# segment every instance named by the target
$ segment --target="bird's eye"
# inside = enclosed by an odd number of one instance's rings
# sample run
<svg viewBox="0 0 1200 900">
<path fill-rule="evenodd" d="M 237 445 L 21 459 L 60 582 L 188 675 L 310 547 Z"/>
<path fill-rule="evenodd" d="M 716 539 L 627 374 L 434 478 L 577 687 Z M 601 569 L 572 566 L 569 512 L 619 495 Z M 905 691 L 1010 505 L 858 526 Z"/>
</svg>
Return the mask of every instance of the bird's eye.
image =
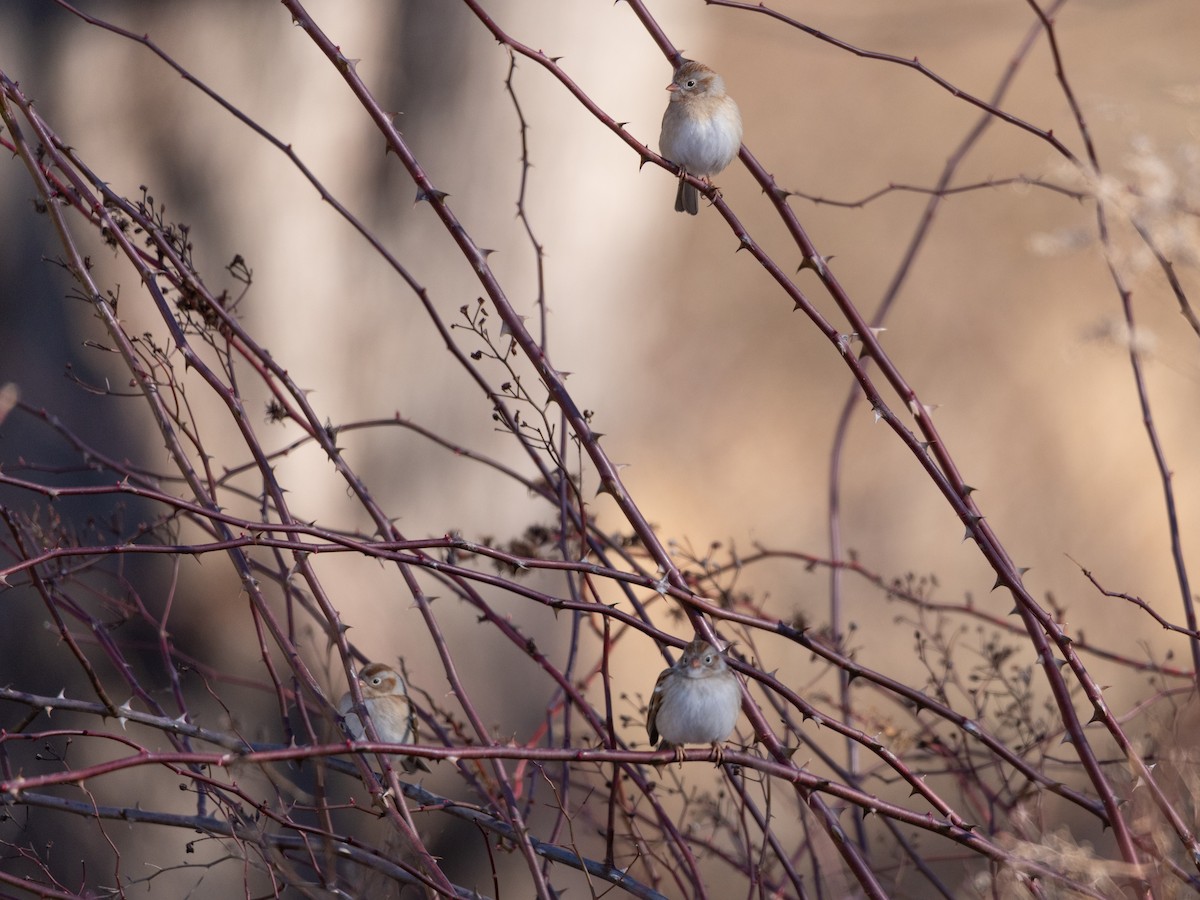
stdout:
<svg viewBox="0 0 1200 900">
<path fill-rule="evenodd" d="M 712 654 L 706 654 L 704 660 L 705 665 L 711 665 L 713 662 L 713 658 Z"/>
<path fill-rule="evenodd" d="M 379 676 L 374 676 L 371 681 L 372 685 L 379 686 L 382 682 L 382 678 Z"/>
<path fill-rule="evenodd" d="M 695 79 L 690 79 L 686 82 L 686 86 L 689 88 L 695 87 L 697 83 Z"/>
</svg>

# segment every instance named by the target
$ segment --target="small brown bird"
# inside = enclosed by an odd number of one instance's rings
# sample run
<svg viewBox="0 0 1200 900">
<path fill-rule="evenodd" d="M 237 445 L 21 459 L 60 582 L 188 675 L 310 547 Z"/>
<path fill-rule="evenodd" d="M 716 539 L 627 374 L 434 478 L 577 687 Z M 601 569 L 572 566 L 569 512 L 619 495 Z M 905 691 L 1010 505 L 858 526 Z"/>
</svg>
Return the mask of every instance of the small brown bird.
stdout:
<svg viewBox="0 0 1200 900">
<path fill-rule="evenodd" d="M 736 724 L 742 701 L 739 681 L 721 653 L 705 640 L 696 639 L 689 644 L 675 665 L 664 670 L 658 678 L 650 701 L 647 719 L 647 728 L 652 745 L 661 741 L 660 747 L 675 746 L 677 760 L 682 761 L 682 745 L 690 743 L 712 743 L 717 765 L 723 762 L 722 742 L 730 735 Z"/>
<path fill-rule="evenodd" d="M 387 743 L 406 744 L 417 743 L 417 723 L 403 677 L 391 667 L 378 662 L 365 667 L 358 675 L 364 705 L 373 723 L 380 740 Z M 353 710 L 352 695 L 348 692 L 339 700 L 338 711 L 342 715 L 346 731 L 353 740 L 367 740 L 365 728 L 359 717 Z M 402 764 L 404 771 L 410 774 L 416 770 L 430 771 L 422 758 L 414 757 L 403 757 Z"/>
<path fill-rule="evenodd" d="M 736 102 L 725 93 L 724 81 L 716 72 L 699 62 L 685 60 L 675 72 L 671 83 L 665 89 L 672 93 L 663 118 L 659 144 L 661 154 L 689 174 L 707 179 L 726 168 L 738 154 L 743 134 L 741 115 Z M 698 213 L 698 191 L 681 177 L 674 208 L 679 212 Z"/>
</svg>

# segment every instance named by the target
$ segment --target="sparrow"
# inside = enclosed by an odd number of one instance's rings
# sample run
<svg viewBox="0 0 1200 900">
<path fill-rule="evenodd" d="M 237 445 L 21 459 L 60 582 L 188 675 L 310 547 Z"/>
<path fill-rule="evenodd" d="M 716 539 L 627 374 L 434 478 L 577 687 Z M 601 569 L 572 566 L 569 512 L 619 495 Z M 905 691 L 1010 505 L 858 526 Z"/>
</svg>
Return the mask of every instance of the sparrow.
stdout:
<svg viewBox="0 0 1200 900">
<path fill-rule="evenodd" d="M 387 743 L 408 744 L 417 742 L 417 724 L 403 677 L 391 667 L 379 662 L 365 667 L 358 675 L 364 705 L 373 723 L 380 740 Z M 355 702 L 348 691 L 339 699 L 338 712 L 343 718 L 345 729 L 352 740 L 367 740 L 365 728 L 358 715 L 352 711 Z M 410 774 L 417 770 L 430 771 L 424 760 L 417 757 L 406 757 L 401 761 L 404 771 Z"/>
<path fill-rule="evenodd" d="M 659 144 L 661 154 L 682 169 L 675 205 L 676 211 L 696 215 L 698 211 L 698 190 L 682 177 L 687 174 L 708 179 L 726 168 L 738 154 L 743 134 L 741 115 L 736 102 L 726 94 L 724 82 L 720 75 L 702 63 L 684 60 L 674 74 L 672 81 L 665 89 L 671 93 L 663 118 Z"/>
<path fill-rule="evenodd" d="M 705 640 L 697 639 L 688 644 L 678 661 L 659 675 L 650 701 L 646 723 L 651 743 L 661 747 L 674 746 L 677 761 L 683 762 L 683 745 L 689 743 L 712 743 L 717 766 L 724 760 L 721 744 L 734 729 L 741 706 L 741 693 L 739 681 L 721 653 Z"/>
</svg>

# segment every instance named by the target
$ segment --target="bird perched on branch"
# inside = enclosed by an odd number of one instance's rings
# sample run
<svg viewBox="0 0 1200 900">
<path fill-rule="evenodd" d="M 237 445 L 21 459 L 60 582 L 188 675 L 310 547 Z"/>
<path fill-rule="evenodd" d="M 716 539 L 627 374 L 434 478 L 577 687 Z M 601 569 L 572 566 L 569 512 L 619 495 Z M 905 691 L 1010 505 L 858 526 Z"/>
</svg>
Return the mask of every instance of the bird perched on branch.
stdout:
<svg viewBox="0 0 1200 900">
<path fill-rule="evenodd" d="M 409 744 L 417 742 L 417 723 L 403 677 L 394 669 L 384 664 L 374 663 L 365 667 L 358 675 L 363 702 L 380 740 L 387 743 Z M 354 702 L 351 694 L 347 691 L 338 702 L 338 712 L 342 715 L 346 731 L 353 740 L 367 740 L 365 728 L 359 717 L 353 710 Z M 424 760 L 417 757 L 404 757 L 401 764 L 405 772 L 410 774 L 416 770 L 430 771 Z"/>
<path fill-rule="evenodd" d="M 736 102 L 726 94 L 724 82 L 720 75 L 702 63 L 685 59 L 675 72 L 671 83 L 666 88 L 671 94 L 663 119 L 659 143 L 661 154 L 682 169 L 675 205 L 676 211 L 698 214 L 698 191 L 681 176 L 688 173 L 706 180 L 725 169 L 738 154 L 743 134 L 741 115 Z"/>
<path fill-rule="evenodd" d="M 674 746 L 677 760 L 682 761 L 684 744 L 712 743 L 716 764 L 723 762 L 721 743 L 733 732 L 741 705 L 741 693 L 738 679 L 721 653 L 705 640 L 697 639 L 688 644 L 678 661 L 659 675 L 649 704 L 647 727 L 651 743 L 661 746 Z"/>
</svg>

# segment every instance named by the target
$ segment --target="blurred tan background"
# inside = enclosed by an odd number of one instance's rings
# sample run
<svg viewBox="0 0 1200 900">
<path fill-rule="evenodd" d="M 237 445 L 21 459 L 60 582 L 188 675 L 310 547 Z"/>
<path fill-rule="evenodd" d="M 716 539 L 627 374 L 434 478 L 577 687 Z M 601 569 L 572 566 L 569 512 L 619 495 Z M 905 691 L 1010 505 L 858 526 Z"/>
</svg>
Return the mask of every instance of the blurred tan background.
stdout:
<svg viewBox="0 0 1200 900">
<path fill-rule="evenodd" d="M 692 219 L 672 212 L 673 176 L 640 160 L 532 61 L 518 61 L 514 84 L 530 129 L 527 213 L 545 253 L 550 356 L 593 421 L 635 500 L 665 540 L 828 553 L 827 499 L 833 429 L 852 382 L 834 350 L 780 293 L 711 208 Z M 1034 592 L 1066 604 L 1069 629 L 1132 658 L 1185 649 L 1147 619 L 1089 587 L 1072 558 L 1112 589 L 1138 594 L 1170 620 L 1183 622 L 1159 480 L 1140 419 L 1117 296 L 1095 239 L 1094 205 L 1029 186 L 980 189 L 946 199 L 889 320 L 882 342 L 933 413 L 955 461 Z M 454 364 L 410 292 L 274 150 L 134 43 L 94 29 L 47 4 L 18 4 L 0 33 L 0 66 L 104 178 L 131 197 L 142 183 L 192 230 L 197 266 L 212 287 L 226 283 L 222 267 L 240 253 L 255 274 L 242 317 L 323 412 L 338 422 L 400 414 L 476 451 L 527 468 L 511 440 L 494 430 L 487 401 Z M 930 187 L 979 112 L 910 69 L 855 57 L 765 17 L 688 0 L 658 0 L 650 9 L 680 49 L 720 70 L 743 112 L 746 144 L 783 187 L 832 200 L 855 201 L 892 183 Z M 405 263 L 449 322 L 481 293 L 473 274 L 335 72 L 278 5 L 108 3 L 91 10 L 154 40 L 190 71 L 287 144 Z M 515 212 L 520 172 L 518 123 L 503 84 L 510 58 L 463 6 L 442 1 L 329 3 L 308 8 L 397 121 L 419 160 L 492 263 L 514 305 L 536 323 L 534 257 Z M 1057 20 L 1061 50 L 1107 177 L 1146 198 L 1139 207 L 1196 298 L 1200 193 L 1200 9 L 1193 0 L 1069 2 Z M 844 543 L 885 578 L 933 573 L 943 603 L 972 598 L 1003 615 L 1011 606 L 958 521 L 899 441 L 860 404 L 853 418 L 842 473 Z M 18 381 L 28 403 L 55 408 L 72 404 L 64 359 L 100 374 L 108 363 L 80 346 L 98 328 L 83 304 L 62 304 L 63 282 L 36 259 L 52 239 L 47 223 L 29 215 L 26 173 L 10 160 L 0 166 L 0 205 L 10 226 L 0 251 L 0 381 Z M 376 431 L 345 435 L 338 443 L 407 536 L 511 537 L 553 514 L 518 486 L 405 432 Z M 671 69 L 627 7 L 607 1 L 491 0 L 484 5 L 510 36 L 556 57 L 582 91 L 654 148 Z M 919 61 L 965 91 L 988 97 L 1032 22 L 1023 2 L 777 3 L 776 8 L 850 44 Z M 1186 326 L 1160 274 L 1118 222 L 1119 267 L 1132 288 L 1152 410 L 1173 475 L 1185 555 L 1200 579 L 1200 466 L 1197 462 L 1200 338 Z M 911 237 L 926 196 L 893 192 L 857 209 L 789 201 L 861 310 L 872 313 Z M 318 560 L 317 567 L 360 647 L 374 659 L 401 655 L 433 694 L 446 688 L 393 571 L 349 557 Z M 899 679 L 921 682 L 901 608 L 849 578 L 846 613 L 861 660 Z M 997 122 L 962 167 L 957 183 L 1026 176 L 1076 188 L 1081 183 L 1042 140 Z M 1084 153 L 1043 40 L 1024 65 L 1002 107 Z M 365 527 L 328 463 L 309 449 L 279 463 L 296 515 L 343 527 Z M 819 626 L 829 619 L 828 575 L 775 563 L 747 571 L 738 583 L 782 619 L 800 613 Z M 735 212 L 787 271 L 801 262 L 757 186 L 738 162 L 716 180 Z M 464 675 L 500 731 L 527 735 L 545 711 L 510 702 L 487 672 L 522 659 L 508 647 Z M 661 660 L 647 641 L 630 645 L 617 690 L 648 693 Z M 199 576 L 214 605 L 238 598 L 238 583 L 216 563 Z M 786 645 L 763 644 L 780 655 L 762 664 L 804 683 L 813 673 Z M 555 619 L 506 600 L 531 634 L 553 646 Z M 444 609 L 453 638 L 468 648 L 478 634 L 471 611 Z M 1145 693 L 1143 684 L 1114 683 L 1110 704 L 1123 710 Z M 809 272 L 796 277 L 826 315 L 843 324 Z M 129 271 L 120 270 L 128 320 L 142 315 Z M 606 496 L 592 505 L 606 527 L 622 527 Z M 221 641 L 234 666 L 248 648 Z M 147 435 L 146 458 L 160 459 L 156 435 Z M 23 444 L 9 432 L 4 458 Z M 300 433 L 278 428 L 278 447 Z"/>
</svg>

